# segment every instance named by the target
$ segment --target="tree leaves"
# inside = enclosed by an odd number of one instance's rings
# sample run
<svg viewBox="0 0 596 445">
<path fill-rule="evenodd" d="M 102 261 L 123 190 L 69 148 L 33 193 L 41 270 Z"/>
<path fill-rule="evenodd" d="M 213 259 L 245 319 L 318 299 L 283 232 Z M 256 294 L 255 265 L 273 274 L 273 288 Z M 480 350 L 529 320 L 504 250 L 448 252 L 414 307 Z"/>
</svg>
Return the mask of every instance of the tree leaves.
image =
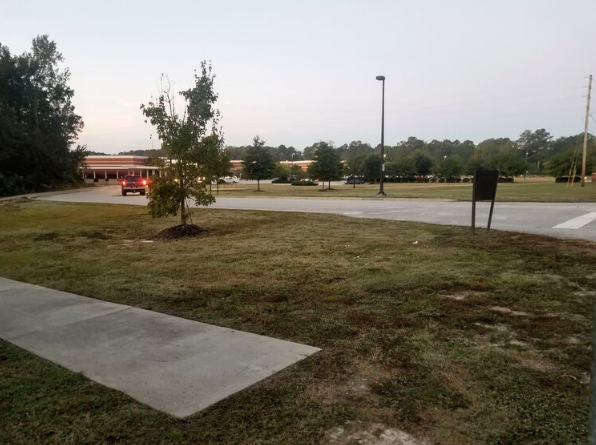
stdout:
<svg viewBox="0 0 596 445">
<path fill-rule="evenodd" d="M 201 65 L 200 75 L 195 72 L 193 87 L 178 93 L 184 103 L 182 115 L 177 113 L 176 98 L 168 78 L 162 75 L 161 89 L 158 98 L 140 107 L 143 113 L 154 127 L 162 143 L 162 149 L 166 155 L 166 161 L 158 158 L 153 161 L 160 166 L 161 176 L 152 181 L 149 196 L 149 212 L 154 218 L 180 215 L 182 225 L 186 223 L 191 214 L 186 200 L 192 199 L 196 205 L 207 206 L 215 202 L 215 198 L 206 190 L 205 181 L 220 171 L 224 171 L 226 159 L 223 150 L 223 139 L 221 130 L 218 126 L 220 112 L 213 107 L 217 97 L 213 89 L 214 76 L 210 65 L 203 61 Z"/>
<path fill-rule="evenodd" d="M 0 45 L 0 161 L 0 195 L 4 195 L 58 188 L 66 184 L 73 184 L 81 181 L 78 169 L 86 153 L 84 146 L 71 151 L 70 147 L 83 127 L 82 118 L 74 112 L 72 101 L 75 92 L 68 86 L 70 75 L 69 69 L 60 67 L 64 57 L 58 52 L 56 43 L 50 40 L 46 34 L 33 39 L 31 52 L 26 52 L 19 56 L 12 56 L 8 48 Z"/>
</svg>

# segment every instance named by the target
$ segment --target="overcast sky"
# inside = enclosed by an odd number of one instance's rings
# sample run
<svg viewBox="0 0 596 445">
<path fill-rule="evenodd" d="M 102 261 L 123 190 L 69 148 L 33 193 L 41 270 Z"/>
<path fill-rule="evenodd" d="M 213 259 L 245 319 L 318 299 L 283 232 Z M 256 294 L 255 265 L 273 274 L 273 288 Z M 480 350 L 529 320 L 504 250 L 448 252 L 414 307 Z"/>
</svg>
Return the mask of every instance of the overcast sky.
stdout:
<svg viewBox="0 0 596 445">
<path fill-rule="evenodd" d="M 192 86 L 193 70 L 204 60 L 211 60 L 216 77 L 215 85 L 227 145 L 247 145 L 257 133 L 271 146 L 283 144 L 300 149 L 322 139 L 340 145 L 358 139 L 376 146 L 380 141 L 381 82 L 375 80 L 376 75 L 386 75 L 386 144 L 392 145 L 412 135 L 422 139 L 470 139 L 476 142 L 493 137 L 517 138 L 523 130 L 545 128 L 556 137 L 582 132 L 589 74 L 596 74 L 596 0 L 420 0 L 354 1 L 310 0 L 214 1 L 132 1 L 2 0 L 0 11 L 0 43 L 19 54 L 29 49 L 34 36 L 47 33 L 56 43 L 72 73 L 70 85 L 75 89 L 74 102 L 86 125 L 78 140 L 90 150 L 110 153 L 151 147 L 152 126 L 146 124 L 138 106 L 156 94 L 159 75 L 166 72 L 178 91 Z M 590 118 L 591 132 L 596 128 L 596 119 Z"/>
</svg>

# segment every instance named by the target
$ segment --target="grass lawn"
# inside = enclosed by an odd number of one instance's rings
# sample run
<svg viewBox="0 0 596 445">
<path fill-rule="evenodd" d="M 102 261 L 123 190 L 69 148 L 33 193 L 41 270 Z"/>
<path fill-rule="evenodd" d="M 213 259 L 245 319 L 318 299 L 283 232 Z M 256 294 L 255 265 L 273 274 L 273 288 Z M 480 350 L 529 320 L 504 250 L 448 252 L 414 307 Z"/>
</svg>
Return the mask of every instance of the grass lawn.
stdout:
<svg viewBox="0 0 596 445">
<path fill-rule="evenodd" d="M 553 178 L 539 178 L 526 180 L 517 178 L 515 183 L 503 183 L 498 185 L 497 194 L 497 201 L 508 202 L 596 202 L 596 183 L 589 182 L 582 188 L 579 183 L 569 187 L 564 183 L 555 184 Z M 257 185 L 244 183 L 220 185 L 220 196 L 274 196 L 348 198 L 376 198 L 379 190 L 379 184 L 358 184 L 355 188 L 351 185 L 336 186 L 329 190 L 321 191 L 323 185 L 302 187 L 292 186 L 288 184 L 271 184 L 271 181 L 261 181 L 262 192 L 257 192 Z M 472 197 L 472 184 L 468 183 L 449 184 L 441 183 L 385 183 L 384 188 L 388 198 L 437 199 L 471 201 Z M 214 185 L 212 191 L 216 195 L 216 189 Z"/>
<path fill-rule="evenodd" d="M 213 230 L 206 237 L 163 243 L 142 243 L 159 229 L 177 223 L 173 220 L 152 220 L 142 207 L 21 201 L 0 203 L 0 276 L 210 323 L 321 347 L 323 351 L 189 419 L 178 420 L 152 410 L 124 396 L 0 340 L 0 444 L 329 444 L 375 443 L 375 437 L 410 433 L 414 444 L 582 444 L 586 442 L 591 323 L 596 259 L 595 243 L 498 232 L 471 237 L 467 228 L 345 218 L 340 216 L 244 211 L 199 210 L 194 221 Z"/>
</svg>

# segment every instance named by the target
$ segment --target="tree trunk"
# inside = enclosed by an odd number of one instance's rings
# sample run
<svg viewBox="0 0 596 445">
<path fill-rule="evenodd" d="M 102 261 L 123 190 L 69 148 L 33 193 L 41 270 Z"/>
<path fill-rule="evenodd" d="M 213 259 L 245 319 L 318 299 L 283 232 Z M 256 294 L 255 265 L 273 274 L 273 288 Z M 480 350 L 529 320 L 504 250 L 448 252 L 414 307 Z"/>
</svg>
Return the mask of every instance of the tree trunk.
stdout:
<svg viewBox="0 0 596 445">
<path fill-rule="evenodd" d="M 183 197 L 180 202 L 180 206 L 181 222 L 182 225 L 186 225 L 187 221 L 187 216 L 185 206 L 185 201 L 184 197 Z M 183 180 L 181 177 L 180 180 L 179 184 L 181 189 L 183 189 L 184 183 L 183 185 Z"/>
<path fill-rule="evenodd" d="M 257 180 L 258 186 L 258 191 L 260 191 L 260 180 L 259 179 Z"/>
</svg>

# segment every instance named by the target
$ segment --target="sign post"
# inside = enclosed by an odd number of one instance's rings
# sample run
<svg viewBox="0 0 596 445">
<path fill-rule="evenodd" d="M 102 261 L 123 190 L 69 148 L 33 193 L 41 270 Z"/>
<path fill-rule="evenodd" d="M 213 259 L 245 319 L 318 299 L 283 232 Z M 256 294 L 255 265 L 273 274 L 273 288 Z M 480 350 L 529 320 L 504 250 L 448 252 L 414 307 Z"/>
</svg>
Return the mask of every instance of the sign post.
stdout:
<svg viewBox="0 0 596 445">
<path fill-rule="evenodd" d="M 481 201 L 491 201 L 487 230 L 490 231 L 498 181 L 499 175 L 499 170 L 488 170 L 478 169 L 474 171 L 473 193 L 472 214 L 472 233 L 475 234 L 476 202 Z"/>
</svg>

